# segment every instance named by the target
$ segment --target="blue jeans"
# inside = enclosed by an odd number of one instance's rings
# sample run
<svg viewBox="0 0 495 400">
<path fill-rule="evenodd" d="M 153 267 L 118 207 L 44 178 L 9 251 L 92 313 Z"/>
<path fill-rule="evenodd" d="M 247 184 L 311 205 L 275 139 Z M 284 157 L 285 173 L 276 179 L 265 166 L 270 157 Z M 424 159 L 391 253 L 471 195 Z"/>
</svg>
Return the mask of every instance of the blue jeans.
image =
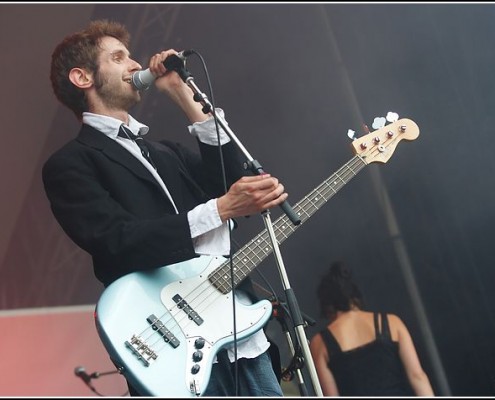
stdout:
<svg viewBox="0 0 495 400">
<path fill-rule="evenodd" d="M 237 361 L 238 383 L 238 389 L 236 394 L 235 385 L 235 364 L 230 362 L 225 350 L 218 352 L 218 362 L 213 365 L 210 380 L 206 389 L 202 395 L 207 396 L 264 396 L 268 397 L 275 396 L 283 396 L 283 392 L 275 374 L 268 351 L 255 358 L 251 359 L 242 358 Z"/>
</svg>

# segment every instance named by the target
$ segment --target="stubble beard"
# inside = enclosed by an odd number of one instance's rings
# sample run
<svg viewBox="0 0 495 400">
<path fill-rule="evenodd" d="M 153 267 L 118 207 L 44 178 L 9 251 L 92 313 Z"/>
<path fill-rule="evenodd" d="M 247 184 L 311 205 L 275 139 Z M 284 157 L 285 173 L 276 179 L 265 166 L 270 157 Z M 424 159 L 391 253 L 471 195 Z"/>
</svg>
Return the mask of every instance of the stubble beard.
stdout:
<svg viewBox="0 0 495 400">
<path fill-rule="evenodd" d="M 98 95 L 104 104 L 111 109 L 128 111 L 133 107 L 141 100 L 141 96 L 139 92 L 130 88 L 125 87 L 125 85 L 131 85 L 121 81 L 111 81 L 102 76 L 98 72 L 95 75 L 95 88 Z"/>
</svg>

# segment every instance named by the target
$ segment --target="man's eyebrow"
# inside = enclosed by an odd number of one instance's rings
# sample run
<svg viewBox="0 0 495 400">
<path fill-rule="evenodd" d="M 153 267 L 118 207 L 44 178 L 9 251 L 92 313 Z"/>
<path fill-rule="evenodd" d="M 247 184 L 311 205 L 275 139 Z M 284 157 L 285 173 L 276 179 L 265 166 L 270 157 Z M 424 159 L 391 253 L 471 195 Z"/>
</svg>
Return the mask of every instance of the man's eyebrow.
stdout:
<svg viewBox="0 0 495 400">
<path fill-rule="evenodd" d="M 126 55 L 130 57 L 130 53 L 128 53 L 125 51 L 121 49 L 117 50 L 115 50 L 110 52 L 110 55 L 113 56 L 119 56 Z"/>
</svg>

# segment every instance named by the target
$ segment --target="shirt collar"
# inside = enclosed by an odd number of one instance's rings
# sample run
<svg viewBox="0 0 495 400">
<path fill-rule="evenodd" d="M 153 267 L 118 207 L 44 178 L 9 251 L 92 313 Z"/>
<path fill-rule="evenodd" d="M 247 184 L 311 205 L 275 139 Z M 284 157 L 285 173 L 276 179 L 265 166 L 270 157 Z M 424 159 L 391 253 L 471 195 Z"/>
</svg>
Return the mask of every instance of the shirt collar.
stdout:
<svg viewBox="0 0 495 400">
<path fill-rule="evenodd" d="M 100 131 L 110 138 L 116 138 L 121 125 L 123 124 L 121 120 L 111 117 L 93 113 L 87 112 L 83 112 L 83 123 L 88 125 Z M 130 115 L 128 115 L 129 119 L 129 124 L 125 125 L 136 135 L 142 136 L 149 132 L 149 127 L 141 123 L 135 119 Z"/>
</svg>

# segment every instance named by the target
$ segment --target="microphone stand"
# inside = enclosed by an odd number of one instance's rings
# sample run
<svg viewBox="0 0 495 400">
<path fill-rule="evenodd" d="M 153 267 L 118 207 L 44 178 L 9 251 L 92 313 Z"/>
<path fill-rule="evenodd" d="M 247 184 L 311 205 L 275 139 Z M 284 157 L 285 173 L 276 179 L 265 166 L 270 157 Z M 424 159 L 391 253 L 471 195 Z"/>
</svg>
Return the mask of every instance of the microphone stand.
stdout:
<svg viewBox="0 0 495 400">
<path fill-rule="evenodd" d="M 281 255 L 271 219 L 269 210 L 265 210 L 262 214 L 272 245 L 279 272 L 286 295 L 290 311 L 294 317 L 295 331 L 308 366 L 311 378 L 315 392 L 319 397 L 323 397 L 323 395 L 317 375 L 315 366 L 311 356 L 307 338 L 304 329 L 304 322 L 294 293 L 290 285 Z M 209 113 L 215 117 L 219 124 L 244 154 L 247 160 L 245 169 L 250 168 L 253 173 L 260 175 L 264 173 L 261 164 L 253 158 L 228 126 L 223 118 L 217 114 L 215 110 L 205 94 L 201 92 L 195 83 L 192 75 L 185 67 L 185 62 L 176 56 L 169 56 L 164 63 L 165 67 L 170 70 L 174 70 L 179 74 L 181 78 L 194 92 L 194 100 L 202 104 L 204 114 Z M 301 221 L 286 200 L 281 205 L 281 207 L 291 221 L 297 226 Z"/>
<path fill-rule="evenodd" d="M 104 372 L 100 372 L 96 371 L 88 375 L 84 372 L 85 376 L 80 375 L 76 373 L 76 377 L 77 376 L 82 379 L 85 384 L 87 385 L 90 390 L 96 394 L 101 397 L 102 397 L 106 396 L 97 391 L 95 387 L 91 384 L 91 380 L 100 378 L 102 376 L 116 374 L 121 374 L 121 371 L 118 369 L 114 370 Z M 77 367 L 76 370 L 80 368 L 84 371 L 84 367 Z M 127 392 L 120 396 L 125 396 L 128 394 L 128 390 Z"/>
</svg>

